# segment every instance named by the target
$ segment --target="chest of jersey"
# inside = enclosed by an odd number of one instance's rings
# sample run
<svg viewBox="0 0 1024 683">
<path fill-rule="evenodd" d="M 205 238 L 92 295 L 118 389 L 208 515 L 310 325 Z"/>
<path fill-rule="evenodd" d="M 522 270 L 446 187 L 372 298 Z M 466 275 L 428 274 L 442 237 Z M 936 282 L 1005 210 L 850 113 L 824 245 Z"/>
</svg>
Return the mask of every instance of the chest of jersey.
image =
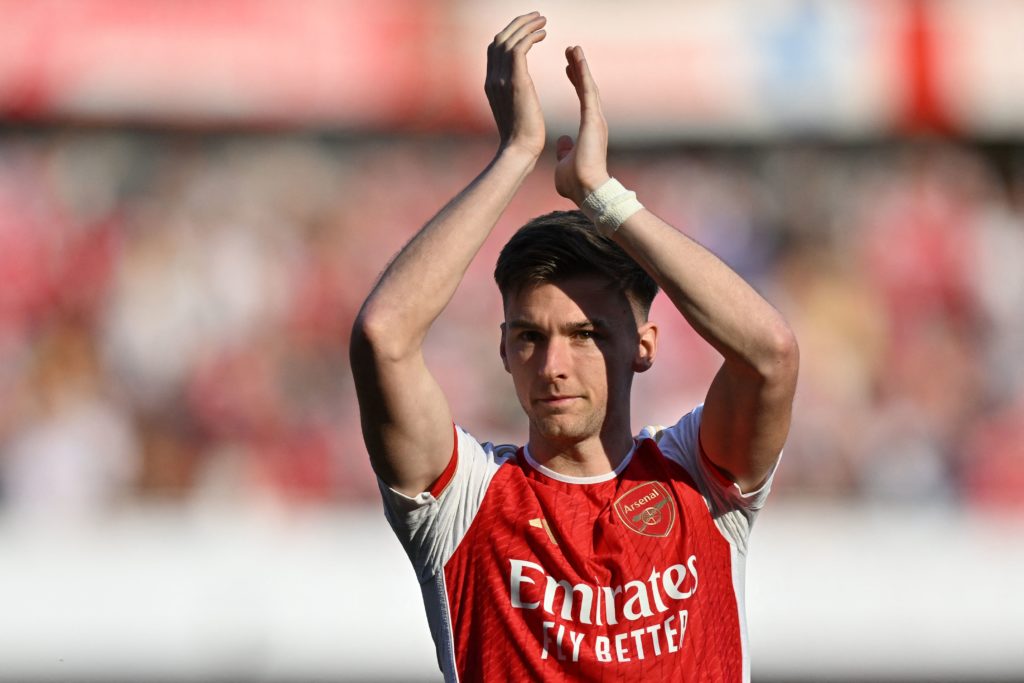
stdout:
<svg viewBox="0 0 1024 683">
<path fill-rule="evenodd" d="M 506 463 L 495 476 L 468 533 L 445 566 L 445 582 L 452 621 L 455 654 L 461 680 L 528 680 L 624 678 L 628 680 L 740 680 L 740 631 L 730 545 L 718 531 L 704 501 L 685 470 L 663 457 L 652 440 L 643 441 L 627 468 L 611 481 L 582 485 L 556 481 L 532 469 L 522 458 Z"/>
</svg>

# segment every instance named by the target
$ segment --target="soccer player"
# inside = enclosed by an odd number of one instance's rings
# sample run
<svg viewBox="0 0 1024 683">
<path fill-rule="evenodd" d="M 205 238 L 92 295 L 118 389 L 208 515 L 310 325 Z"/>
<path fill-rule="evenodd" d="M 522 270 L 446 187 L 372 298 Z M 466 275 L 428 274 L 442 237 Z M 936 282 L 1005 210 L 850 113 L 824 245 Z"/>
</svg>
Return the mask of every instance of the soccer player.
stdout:
<svg viewBox="0 0 1024 683">
<path fill-rule="evenodd" d="M 387 517 L 415 566 L 445 680 L 551 680 L 738 681 L 750 678 L 743 605 L 744 562 L 750 525 L 765 500 L 789 426 L 799 359 L 794 335 L 779 313 L 715 256 L 647 210 L 606 171 L 607 132 L 598 91 L 580 46 L 566 49 L 567 74 L 582 107 L 578 137 L 557 140 L 555 188 L 582 210 L 541 215 L 518 231 L 499 256 L 495 276 L 505 304 L 499 354 L 529 421 L 528 443 L 521 447 L 482 443 L 456 425 L 444 395 L 423 360 L 422 345 L 429 328 L 452 296 L 466 269 L 545 147 L 543 114 L 527 67 L 527 53 L 544 35 L 545 18 L 534 12 L 518 17 L 496 35 L 488 50 L 486 91 L 501 140 L 496 155 L 483 171 L 415 235 L 389 265 L 359 313 L 350 345 L 365 441 L 381 486 Z M 693 328 L 725 358 L 702 403 L 672 426 L 631 432 L 630 391 L 633 374 L 651 368 L 658 349 L 658 329 L 647 313 L 659 285 Z"/>
</svg>

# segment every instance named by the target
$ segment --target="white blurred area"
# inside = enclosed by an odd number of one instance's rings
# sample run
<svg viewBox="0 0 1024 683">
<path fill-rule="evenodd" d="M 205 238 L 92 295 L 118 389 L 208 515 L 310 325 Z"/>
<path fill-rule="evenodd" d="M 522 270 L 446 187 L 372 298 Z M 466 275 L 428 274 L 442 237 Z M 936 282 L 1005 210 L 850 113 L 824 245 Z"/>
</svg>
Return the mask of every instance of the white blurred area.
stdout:
<svg viewBox="0 0 1024 683">
<path fill-rule="evenodd" d="M 361 439 L 346 350 L 352 318 L 380 270 L 411 233 L 486 164 L 494 143 L 482 90 L 484 46 L 515 10 L 500 2 L 343 1 L 0 0 L 0 681 L 217 680 L 294 681 L 438 680 L 414 573 L 384 521 Z M 1007 681 L 1024 677 L 1024 336 L 1024 88 L 1024 53 L 1016 41 L 1024 0 L 773 1 L 760 3 L 539 2 L 551 23 L 531 62 L 553 137 L 574 129 L 575 106 L 559 60 L 565 43 L 584 44 L 607 104 L 613 143 L 612 169 L 651 208 L 716 251 L 783 311 L 801 339 L 802 372 L 792 433 L 770 504 L 755 529 L 748 573 L 748 610 L 756 680 Z M 489 275 L 499 247 L 528 217 L 567 205 L 552 191 L 550 159 L 542 162 L 509 209 L 429 340 L 429 357 L 462 425 L 487 440 L 521 442 L 525 425 L 496 353 L 501 306 Z M 653 309 L 665 339 L 656 370 L 637 379 L 635 425 L 670 422 L 700 399 L 719 361 L 660 298 Z"/>
<path fill-rule="evenodd" d="M 319 510 L 293 514 L 232 510 L 172 510 L 147 508 L 106 521 L 103 525 L 48 533 L 7 524 L 0 527 L 0 598 L 6 615 L 0 622 L 1 680 L 194 681 L 440 681 L 416 582 L 402 551 L 376 510 Z M 1024 547 L 1012 541 L 1024 535 L 1024 521 L 950 511 L 865 508 L 777 501 L 759 522 L 748 568 L 748 610 L 755 680 L 1017 681 L 1024 666 L 1019 634 L 1024 632 L 1024 593 L 1011 590 L 1024 570 Z"/>
</svg>

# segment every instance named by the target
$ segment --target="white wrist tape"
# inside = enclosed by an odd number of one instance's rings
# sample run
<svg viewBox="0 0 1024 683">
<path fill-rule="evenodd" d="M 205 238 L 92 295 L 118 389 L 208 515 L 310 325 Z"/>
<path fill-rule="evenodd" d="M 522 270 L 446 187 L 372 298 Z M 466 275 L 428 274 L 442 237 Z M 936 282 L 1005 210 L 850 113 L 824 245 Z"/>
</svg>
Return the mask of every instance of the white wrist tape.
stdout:
<svg viewBox="0 0 1024 683">
<path fill-rule="evenodd" d="M 593 222 L 600 234 L 609 237 L 618 229 L 625 220 L 644 207 L 636 198 L 635 192 L 629 191 L 616 179 L 610 178 L 586 198 L 580 206 L 581 211 Z"/>
</svg>

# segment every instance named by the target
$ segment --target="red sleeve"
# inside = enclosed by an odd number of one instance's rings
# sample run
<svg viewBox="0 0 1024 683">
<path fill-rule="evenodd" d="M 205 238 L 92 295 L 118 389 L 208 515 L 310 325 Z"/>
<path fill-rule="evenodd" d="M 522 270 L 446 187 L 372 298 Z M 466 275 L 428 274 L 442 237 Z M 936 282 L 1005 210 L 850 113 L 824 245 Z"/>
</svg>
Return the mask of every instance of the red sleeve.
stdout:
<svg viewBox="0 0 1024 683">
<path fill-rule="evenodd" d="M 711 473 L 720 486 L 727 488 L 736 484 L 736 482 L 726 475 L 722 468 L 715 464 L 706 453 L 701 440 L 699 430 L 698 432 L 698 450 L 705 469 Z"/>
<path fill-rule="evenodd" d="M 444 470 L 427 491 L 435 498 L 439 497 L 452 479 L 457 468 L 458 454 L 458 434 L 455 426 L 453 422 L 453 447 L 451 456 L 448 464 Z"/>
</svg>

